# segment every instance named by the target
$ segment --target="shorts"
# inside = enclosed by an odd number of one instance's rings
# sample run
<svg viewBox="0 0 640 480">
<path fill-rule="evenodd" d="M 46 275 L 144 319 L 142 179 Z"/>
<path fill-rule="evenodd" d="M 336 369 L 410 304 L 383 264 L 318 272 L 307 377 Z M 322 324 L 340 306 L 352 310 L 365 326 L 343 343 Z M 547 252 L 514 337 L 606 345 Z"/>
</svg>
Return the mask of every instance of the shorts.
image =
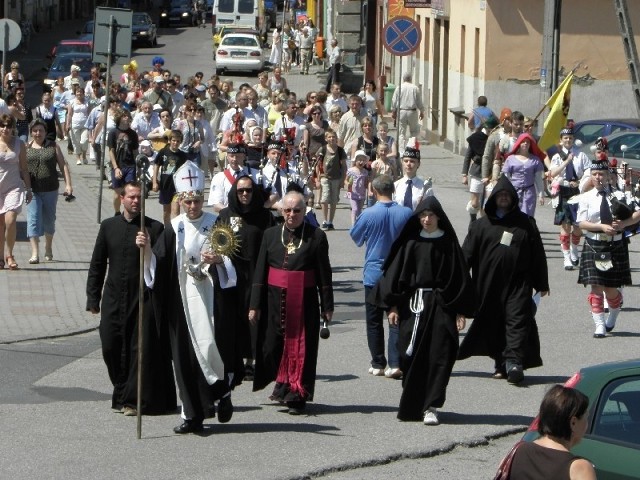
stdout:
<svg viewBox="0 0 640 480">
<path fill-rule="evenodd" d="M 136 166 L 124 166 L 120 168 L 123 175 L 121 179 L 117 179 L 115 175 L 115 168 L 111 172 L 112 186 L 115 190 L 124 187 L 125 184 L 136 181 Z"/>
<path fill-rule="evenodd" d="M 172 203 L 173 199 L 176 194 L 176 192 L 175 188 L 170 188 L 172 189 L 160 189 L 159 192 L 159 203 L 162 205 L 168 205 Z"/>
<path fill-rule="evenodd" d="M 342 182 L 340 179 L 333 180 L 323 177 L 320 180 L 322 191 L 320 203 L 337 204 L 339 200 L 340 189 Z"/>
<path fill-rule="evenodd" d="M 469 185 L 469 192 L 479 194 L 483 193 L 485 186 L 481 180 L 481 179 L 473 176 L 469 176 L 471 177 L 468 177 Z"/>
</svg>

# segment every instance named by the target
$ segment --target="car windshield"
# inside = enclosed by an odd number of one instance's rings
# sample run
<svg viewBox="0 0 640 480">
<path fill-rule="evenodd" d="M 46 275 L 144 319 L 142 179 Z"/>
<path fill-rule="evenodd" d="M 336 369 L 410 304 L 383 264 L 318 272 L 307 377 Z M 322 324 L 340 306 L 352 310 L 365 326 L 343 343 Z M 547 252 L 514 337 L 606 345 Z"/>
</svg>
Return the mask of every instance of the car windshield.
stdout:
<svg viewBox="0 0 640 480">
<path fill-rule="evenodd" d="M 222 45 L 226 46 L 249 47 L 258 47 L 257 41 L 253 38 L 249 37 L 245 37 L 225 36 L 222 41 Z"/>
<path fill-rule="evenodd" d="M 93 66 L 91 58 L 57 57 L 54 63 L 52 64 L 51 69 L 52 72 L 64 72 L 68 74 L 70 71 L 71 65 L 78 65 L 82 72 L 90 72 L 92 66 Z"/>
<path fill-rule="evenodd" d="M 132 20 L 133 25 L 145 25 L 150 23 L 146 15 L 143 14 L 137 15 L 134 14 L 133 17 L 133 22 Z"/>
<path fill-rule="evenodd" d="M 60 55 L 62 54 L 82 52 L 83 53 L 92 53 L 92 49 L 91 45 L 87 44 L 61 44 L 56 49 L 56 55 Z"/>
</svg>

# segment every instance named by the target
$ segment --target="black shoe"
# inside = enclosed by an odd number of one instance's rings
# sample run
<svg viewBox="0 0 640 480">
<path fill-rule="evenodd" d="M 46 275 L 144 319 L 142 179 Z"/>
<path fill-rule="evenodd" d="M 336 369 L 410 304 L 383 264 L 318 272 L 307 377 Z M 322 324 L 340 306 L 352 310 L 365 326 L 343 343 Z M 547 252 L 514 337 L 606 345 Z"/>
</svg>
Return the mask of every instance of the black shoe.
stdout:
<svg viewBox="0 0 640 480">
<path fill-rule="evenodd" d="M 305 413 L 306 402 L 304 401 L 288 401 L 287 403 L 288 409 L 288 413 L 295 416 L 302 415 Z"/>
<path fill-rule="evenodd" d="M 327 228 L 327 230 L 331 231 L 335 230 L 333 223 L 328 223 Z"/>
<path fill-rule="evenodd" d="M 507 381 L 512 384 L 516 384 L 521 383 L 524 377 L 522 366 L 516 364 L 511 367 L 508 371 L 507 376 Z"/>
<path fill-rule="evenodd" d="M 255 371 L 253 366 L 248 364 L 246 365 L 245 366 L 244 381 L 253 381 L 254 379 Z"/>
<path fill-rule="evenodd" d="M 233 405 L 231 401 L 231 395 L 222 398 L 219 402 L 217 411 L 218 421 L 221 423 L 226 423 L 230 421 L 233 415 Z"/>
<path fill-rule="evenodd" d="M 185 420 L 180 426 L 174 427 L 173 431 L 178 434 L 183 434 L 199 432 L 203 430 L 203 426 L 202 422 L 198 422 L 193 420 Z"/>
<path fill-rule="evenodd" d="M 616 326 L 609 327 L 605 326 L 605 329 L 607 333 L 609 333 L 613 331 L 615 327 Z"/>
</svg>

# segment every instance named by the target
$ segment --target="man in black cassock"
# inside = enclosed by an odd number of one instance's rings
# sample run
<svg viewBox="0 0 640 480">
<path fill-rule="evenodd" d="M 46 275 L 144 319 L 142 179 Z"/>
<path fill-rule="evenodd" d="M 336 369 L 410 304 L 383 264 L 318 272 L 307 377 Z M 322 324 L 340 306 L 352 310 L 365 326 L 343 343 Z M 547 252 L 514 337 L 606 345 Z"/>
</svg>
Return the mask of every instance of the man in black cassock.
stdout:
<svg viewBox="0 0 640 480">
<path fill-rule="evenodd" d="M 233 412 L 231 393 L 235 375 L 236 341 L 233 337 L 235 318 L 220 312 L 214 292 L 214 285 L 219 282 L 222 289 L 235 284 L 235 270 L 228 257 L 217 255 L 210 249 L 209 238 L 217 216 L 203 210 L 204 173 L 193 161 L 188 161 L 173 175 L 183 213 L 172 219 L 154 247 L 151 276 L 153 284 L 154 307 L 163 324 L 168 325 L 177 383 L 182 403 L 182 424 L 172 429 L 179 434 L 195 433 L 203 430 L 203 421 L 216 415 L 215 401 L 219 401 L 217 408 L 218 422 L 225 423 L 231 420 Z"/>
<path fill-rule="evenodd" d="M 238 341 L 237 348 L 241 360 L 245 358 L 246 364 L 240 369 L 235 368 L 237 372 L 244 371 L 236 380 L 236 384 L 243 379 L 252 381 L 254 376 L 255 347 L 257 330 L 255 325 L 250 325 L 248 318 L 249 303 L 255 268 L 264 231 L 275 224 L 275 220 L 270 210 L 263 206 L 267 195 L 260 185 L 256 184 L 249 175 L 238 178 L 231 188 L 228 195 L 228 206 L 220 211 L 216 223 L 230 226 L 240 243 L 238 250 L 231 258 L 237 274 L 237 287 L 222 289 L 216 284 L 216 305 L 220 306 L 220 315 L 233 316 L 237 319 L 235 323 L 235 337 Z"/>
<path fill-rule="evenodd" d="M 389 323 L 399 325 L 398 347 L 403 374 L 403 389 L 397 418 L 404 421 L 423 420 L 424 425 L 439 425 L 437 409 L 443 406 L 446 396 L 446 390 L 455 361 L 458 348 L 458 331 L 464 328 L 465 316 L 472 316 L 474 309 L 474 292 L 468 269 L 454 229 L 436 197 L 428 196 L 417 206 L 414 214 L 407 222 L 399 236 L 394 242 L 382 268 L 383 274 L 366 300 L 388 311 Z"/>
<path fill-rule="evenodd" d="M 254 276 L 250 302 L 249 321 L 258 323 L 254 391 L 264 389 L 272 380 L 276 382 L 271 399 L 287 404 L 291 415 L 303 414 L 307 401 L 313 401 L 315 383 L 321 312 L 328 322 L 332 320 L 334 305 L 331 268 L 326 233 L 304 221 L 306 207 L 303 194 L 296 192 L 288 192 L 283 199 L 284 224 L 267 229 L 264 234 Z"/>
<path fill-rule="evenodd" d="M 549 287 L 546 257 L 541 237 L 534 219 L 519 210 L 517 193 L 507 177 L 501 176 L 485 206 L 486 215 L 472 224 L 462 247 L 468 264 L 471 268 L 479 306 L 471 326 L 460 347 L 458 358 L 463 359 L 473 356 L 489 356 L 495 360 L 494 378 L 506 378 L 511 383 L 519 383 L 524 379 L 523 369 L 541 366 L 540 346 L 535 316 L 536 307 L 532 297 L 535 291 L 544 296 L 549 293 Z"/>
<path fill-rule="evenodd" d="M 129 416 L 136 415 L 137 397 L 137 366 L 140 253 L 147 243 L 154 244 L 163 230 L 163 224 L 145 216 L 146 235 L 140 231 L 141 223 L 140 209 L 141 199 L 141 189 L 138 183 L 129 183 L 123 188 L 120 199 L 124 209 L 123 214 L 104 220 L 101 224 L 91 260 L 87 282 L 87 310 L 94 314 L 102 313 L 99 328 L 103 355 L 114 390 L 112 397 L 112 408 Z M 143 328 L 143 359 L 142 414 L 159 414 L 176 410 L 177 400 L 167 330 L 159 327 L 155 320 L 149 292 L 145 287 L 144 323 Z"/>
</svg>

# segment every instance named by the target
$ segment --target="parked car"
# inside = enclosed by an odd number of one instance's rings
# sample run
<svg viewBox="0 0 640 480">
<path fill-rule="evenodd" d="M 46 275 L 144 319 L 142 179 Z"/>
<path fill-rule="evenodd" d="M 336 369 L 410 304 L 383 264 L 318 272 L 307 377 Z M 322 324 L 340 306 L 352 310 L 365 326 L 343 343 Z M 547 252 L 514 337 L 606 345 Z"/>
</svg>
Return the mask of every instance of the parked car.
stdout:
<svg viewBox="0 0 640 480">
<path fill-rule="evenodd" d="M 231 33 L 224 36 L 216 52 L 216 67 L 219 74 L 227 70 L 232 70 L 251 71 L 256 73 L 263 70 L 264 64 L 263 53 L 259 38 L 252 34 L 236 33 Z"/>
<path fill-rule="evenodd" d="M 566 382 L 565 386 L 576 388 L 589 397 L 589 426 L 581 442 L 570 451 L 576 455 L 582 456 L 593 463 L 599 480 L 627 480 L 640 479 L 640 359 L 608 363 L 583 368 Z M 538 418 L 536 417 L 523 437 L 524 441 L 532 441 L 539 437 L 538 430 Z"/>
<path fill-rule="evenodd" d="M 636 131 L 640 130 L 640 119 L 594 119 L 575 123 L 573 128 L 576 141 L 581 142 L 580 150 L 588 154 L 592 146 L 598 137 L 607 137 L 615 133 L 623 131 Z"/>
<path fill-rule="evenodd" d="M 89 53 L 92 53 L 93 47 L 93 40 L 69 39 L 58 41 L 58 43 L 51 50 L 51 51 L 46 57 L 53 60 L 57 55 L 62 54 Z"/>
<path fill-rule="evenodd" d="M 134 12 L 132 20 L 132 44 L 143 43 L 150 47 L 157 46 L 157 29 L 148 13 L 142 12 Z"/>
<path fill-rule="evenodd" d="M 72 65 L 76 65 L 80 67 L 80 77 L 86 81 L 90 79 L 90 74 L 91 68 L 95 65 L 93 62 L 91 53 L 75 53 L 71 54 L 63 54 L 57 55 L 49 69 L 44 82 L 45 87 L 51 88 L 60 76 L 65 77 L 70 75 L 70 70 Z"/>
</svg>

